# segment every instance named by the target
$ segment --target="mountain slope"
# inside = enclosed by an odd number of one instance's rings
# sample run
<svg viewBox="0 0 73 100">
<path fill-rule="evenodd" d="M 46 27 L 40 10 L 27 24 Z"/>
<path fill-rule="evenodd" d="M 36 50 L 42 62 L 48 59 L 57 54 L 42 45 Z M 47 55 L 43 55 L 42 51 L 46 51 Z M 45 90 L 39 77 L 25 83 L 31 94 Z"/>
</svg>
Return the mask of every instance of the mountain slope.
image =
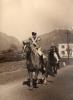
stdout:
<svg viewBox="0 0 73 100">
<path fill-rule="evenodd" d="M 20 43 L 19 42 L 15 37 L 9 36 L 4 33 L 0 32 L 0 51 L 5 50 L 7 50 L 13 47 L 15 48 L 19 48 Z"/>
<path fill-rule="evenodd" d="M 40 36 L 41 38 L 41 42 L 40 43 L 43 49 L 48 49 L 50 46 L 52 42 L 54 42 L 58 44 L 59 43 L 67 43 L 67 34 L 66 33 L 68 32 L 72 34 L 69 34 L 69 40 L 72 44 L 73 42 L 73 32 L 71 32 L 67 30 L 55 30 L 49 33 L 47 33 L 45 34 Z"/>
</svg>

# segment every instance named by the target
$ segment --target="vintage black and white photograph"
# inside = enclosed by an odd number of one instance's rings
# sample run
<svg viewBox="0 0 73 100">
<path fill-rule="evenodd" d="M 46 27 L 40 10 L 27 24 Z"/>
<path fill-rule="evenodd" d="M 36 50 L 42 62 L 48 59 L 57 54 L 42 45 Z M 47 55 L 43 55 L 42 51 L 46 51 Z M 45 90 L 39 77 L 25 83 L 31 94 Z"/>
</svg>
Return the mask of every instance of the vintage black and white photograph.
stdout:
<svg viewBox="0 0 73 100">
<path fill-rule="evenodd" d="M 73 100 L 73 0 L 0 0 L 0 100 Z"/>
</svg>

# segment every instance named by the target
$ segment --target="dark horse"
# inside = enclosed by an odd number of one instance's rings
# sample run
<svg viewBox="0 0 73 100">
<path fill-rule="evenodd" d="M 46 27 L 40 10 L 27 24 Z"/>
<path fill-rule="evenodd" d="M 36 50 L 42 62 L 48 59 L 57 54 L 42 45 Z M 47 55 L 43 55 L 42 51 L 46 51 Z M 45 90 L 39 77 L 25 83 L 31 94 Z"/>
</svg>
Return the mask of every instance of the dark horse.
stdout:
<svg viewBox="0 0 73 100">
<path fill-rule="evenodd" d="M 25 43 L 23 42 L 23 46 L 25 46 L 24 51 L 25 52 L 25 57 L 26 57 L 26 65 L 28 70 L 28 76 L 30 77 L 28 78 L 28 85 L 31 88 L 35 87 L 36 88 L 37 87 L 38 74 L 40 70 L 42 72 L 42 74 L 44 74 L 44 60 L 43 60 L 43 56 L 39 56 L 38 53 L 35 54 L 33 51 L 29 42 Z M 33 73 L 35 73 L 33 74 Z M 26 46 L 25 45 L 26 45 Z"/>
<path fill-rule="evenodd" d="M 49 75 L 54 77 L 56 73 L 57 75 L 58 63 L 60 58 L 58 50 L 55 46 L 53 46 L 49 49 L 48 54 L 48 62 L 46 66 L 45 77 L 45 83 L 47 83 L 48 74 Z"/>
<path fill-rule="evenodd" d="M 48 56 L 49 69 L 49 70 L 55 74 L 57 74 L 58 64 L 60 58 L 58 50 L 56 46 L 52 46 L 49 51 Z"/>
</svg>

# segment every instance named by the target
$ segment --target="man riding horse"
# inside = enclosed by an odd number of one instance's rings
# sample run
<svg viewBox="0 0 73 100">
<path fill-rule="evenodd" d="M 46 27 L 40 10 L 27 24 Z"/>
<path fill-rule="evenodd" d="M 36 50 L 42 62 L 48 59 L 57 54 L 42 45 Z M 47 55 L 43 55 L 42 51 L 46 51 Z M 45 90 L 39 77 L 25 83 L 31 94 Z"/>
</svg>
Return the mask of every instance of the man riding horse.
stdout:
<svg viewBox="0 0 73 100">
<path fill-rule="evenodd" d="M 38 46 L 38 42 L 41 40 L 39 39 L 41 38 L 37 37 L 37 33 L 33 32 L 32 33 L 32 37 L 30 38 L 29 39 L 27 42 L 23 42 L 24 51 L 26 52 L 26 63 L 28 71 L 29 76 L 31 76 L 30 80 L 31 78 L 32 80 L 32 73 L 34 70 L 35 74 L 36 77 L 35 78 L 35 82 L 37 80 L 37 76 L 39 69 L 42 69 L 42 73 L 43 71 L 44 63 L 43 56 L 43 52 L 41 50 L 39 44 Z"/>
<path fill-rule="evenodd" d="M 34 55 L 38 54 L 39 56 L 39 62 L 41 66 L 41 70 L 43 73 L 44 61 L 44 57 L 46 57 L 42 51 L 41 46 L 40 48 L 39 41 L 41 40 L 40 37 L 37 36 L 37 33 L 33 32 L 32 33 L 32 37 L 30 38 L 29 39 L 31 45 L 32 51 L 36 54 Z"/>
<path fill-rule="evenodd" d="M 37 52 L 41 57 L 43 54 L 43 52 L 42 52 L 40 47 L 39 44 L 40 39 L 41 41 L 40 37 L 37 36 L 37 33 L 33 32 L 32 33 L 32 37 L 30 38 L 29 39 L 32 49 L 35 53 Z"/>
<path fill-rule="evenodd" d="M 27 43 L 28 42 L 29 42 L 32 49 L 35 54 L 38 53 L 40 55 L 38 56 L 43 56 L 43 53 L 40 46 L 39 45 L 40 37 L 37 36 L 37 33 L 33 32 L 32 33 L 32 37 L 28 39 Z M 26 46 L 25 44 L 24 49 Z"/>
</svg>

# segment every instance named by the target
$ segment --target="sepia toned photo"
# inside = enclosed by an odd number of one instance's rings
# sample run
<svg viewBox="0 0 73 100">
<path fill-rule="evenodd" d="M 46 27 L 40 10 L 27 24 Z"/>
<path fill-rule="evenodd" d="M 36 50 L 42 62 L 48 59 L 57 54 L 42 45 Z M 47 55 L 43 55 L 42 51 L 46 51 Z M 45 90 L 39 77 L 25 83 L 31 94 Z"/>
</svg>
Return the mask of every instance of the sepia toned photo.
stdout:
<svg viewBox="0 0 73 100">
<path fill-rule="evenodd" d="M 0 0 L 0 100 L 73 100 L 73 0 Z"/>
</svg>

